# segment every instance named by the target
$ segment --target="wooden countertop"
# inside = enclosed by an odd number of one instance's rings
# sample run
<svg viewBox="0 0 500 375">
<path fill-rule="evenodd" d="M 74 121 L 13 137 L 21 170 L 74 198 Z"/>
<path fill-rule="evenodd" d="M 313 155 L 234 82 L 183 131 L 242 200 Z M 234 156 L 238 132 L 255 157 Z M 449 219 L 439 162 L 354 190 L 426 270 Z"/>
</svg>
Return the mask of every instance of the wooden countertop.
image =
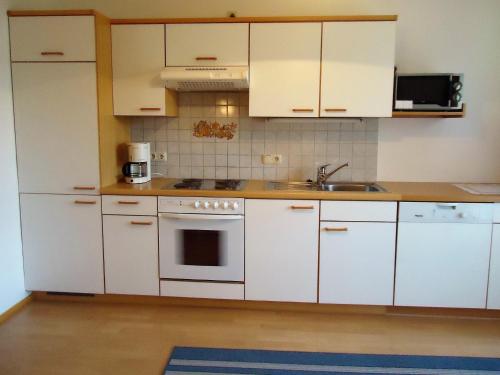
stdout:
<svg viewBox="0 0 500 375">
<path fill-rule="evenodd" d="M 419 182 L 377 182 L 388 191 L 386 192 L 333 192 L 311 191 L 266 190 L 266 181 L 254 180 L 249 180 L 241 191 L 190 190 L 178 190 L 168 187 L 175 179 L 156 178 L 150 182 L 142 184 L 129 184 L 122 182 L 101 188 L 101 194 L 106 195 L 166 196 L 186 196 L 242 198 L 279 199 L 307 199 L 330 200 L 356 200 L 379 201 L 408 201 L 451 202 L 500 202 L 500 195 L 476 195 L 468 193 L 456 187 L 451 183 Z"/>
</svg>

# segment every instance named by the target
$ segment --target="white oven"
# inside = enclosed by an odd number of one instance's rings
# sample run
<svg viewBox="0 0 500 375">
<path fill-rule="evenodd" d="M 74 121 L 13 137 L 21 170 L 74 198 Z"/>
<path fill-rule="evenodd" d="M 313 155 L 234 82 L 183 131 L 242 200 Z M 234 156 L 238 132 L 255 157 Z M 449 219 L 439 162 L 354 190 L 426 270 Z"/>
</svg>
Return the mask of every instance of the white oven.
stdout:
<svg viewBox="0 0 500 375">
<path fill-rule="evenodd" d="M 159 250 L 160 278 L 165 279 L 190 280 L 224 281 L 244 282 L 244 199 L 201 198 L 183 197 L 159 197 L 158 201 L 159 231 Z"/>
</svg>

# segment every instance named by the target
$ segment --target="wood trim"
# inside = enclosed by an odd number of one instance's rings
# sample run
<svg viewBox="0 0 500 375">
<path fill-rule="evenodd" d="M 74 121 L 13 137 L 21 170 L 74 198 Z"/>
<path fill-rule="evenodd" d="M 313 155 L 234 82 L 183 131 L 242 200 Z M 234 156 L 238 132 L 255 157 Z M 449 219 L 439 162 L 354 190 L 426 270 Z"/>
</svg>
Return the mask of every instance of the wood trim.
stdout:
<svg viewBox="0 0 500 375">
<path fill-rule="evenodd" d="M 293 16 L 271 17 L 238 17 L 200 18 L 153 18 L 149 19 L 145 18 L 133 19 L 111 19 L 111 24 L 178 24 L 201 23 L 258 23 L 281 22 L 345 22 L 368 21 L 397 21 L 398 17 L 397 15 L 340 15 L 336 16 Z"/>
<path fill-rule="evenodd" d="M 0 325 L 2 324 L 13 316 L 21 310 L 29 303 L 31 302 L 33 298 L 32 294 L 30 294 L 1 314 L 0 315 Z"/>
<path fill-rule="evenodd" d="M 130 140 L 129 119 L 126 117 L 113 115 L 112 61 L 111 30 L 111 25 L 108 18 L 96 13 L 95 20 L 96 48 L 97 92 L 98 110 L 99 148 L 100 170 L 100 181 L 101 187 L 118 182 L 121 177 L 121 170 L 122 166 L 127 160 L 127 144 Z"/>
<path fill-rule="evenodd" d="M 414 111 L 416 112 L 408 111 L 392 111 L 392 118 L 461 118 L 465 117 L 466 110 L 466 106 L 464 103 L 461 111 L 452 111 L 454 112 L 446 111 L 439 112 L 433 111 Z"/>
<path fill-rule="evenodd" d="M 201 307 L 208 307 L 251 310 L 284 311 L 327 313 L 362 314 L 379 315 L 405 315 L 428 316 L 459 317 L 500 319 L 500 310 L 472 309 L 444 308 L 423 308 L 365 305 L 341 305 L 327 304 L 257 301 L 225 300 L 175 297 L 130 295 L 100 294 L 92 296 L 53 295 L 42 292 L 33 292 L 33 300 L 52 301 L 98 303 L 155 305 Z"/>
<path fill-rule="evenodd" d="M 6 14 L 10 17 L 19 17 L 42 16 L 95 16 L 100 15 L 98 12 L 92 9 L 79 9 L 75 10 L 8 10 Z"/>
<path fill-rule="evenodd" d="M 170 89 L 165 89 L 165 115 L 168 117 L 177 117 L 178 115 L 178 92 Z"/>
</svg>

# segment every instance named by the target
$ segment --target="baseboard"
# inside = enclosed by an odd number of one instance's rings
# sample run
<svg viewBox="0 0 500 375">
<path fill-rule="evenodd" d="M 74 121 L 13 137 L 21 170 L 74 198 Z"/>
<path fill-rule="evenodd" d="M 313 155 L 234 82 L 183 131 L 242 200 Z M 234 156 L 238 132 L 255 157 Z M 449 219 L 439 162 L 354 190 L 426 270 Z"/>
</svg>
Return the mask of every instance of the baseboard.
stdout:
<svg viewBox="0 0 500 375">
<path fill-rule="evenodd" d="M 33 296 L 34 295 L 30 294 L 0 315 L 0 324 L 2 324 L 22 309 L 29 303 L 33 300 Z"/>
<path fill-rule="evenodd" d="M 60 294 L 49 294 L 45 292 L 33 292 L 33 300 L 44 301 L 75 302 L 92 303 L 135 304 L 189 307 L 253 310 L 305 312 L 322 313 L 351 314 L 390 315 L 399 315 L 453 317 L 493 319 L 500 319 L 500 310 L 442 308 L 424 308 L 381 306 L 349 305 L 335 305 L 311 303 L 301 303 L 254 301 L 221 300 L 209 299 L 149 296 L 101 294 L 80 296 Z"/>
</svg>

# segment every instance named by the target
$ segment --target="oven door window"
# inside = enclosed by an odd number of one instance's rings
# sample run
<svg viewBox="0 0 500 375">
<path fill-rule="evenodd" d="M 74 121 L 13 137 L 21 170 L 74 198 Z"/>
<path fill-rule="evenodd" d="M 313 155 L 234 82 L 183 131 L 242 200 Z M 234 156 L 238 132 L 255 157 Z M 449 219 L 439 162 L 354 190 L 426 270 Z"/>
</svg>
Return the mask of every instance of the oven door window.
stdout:
<svg viewBox="0 0 500 375">
<path fill-rule="evenodd" d="M 177 241 L 178 246 L 176 263 L 181 265 L 222 267 L 227 265 L 227 254 L 226 249 L 227 235 L 226 231 L 212 230 L 183 229 L 177 231 Z"/>
</svg>

